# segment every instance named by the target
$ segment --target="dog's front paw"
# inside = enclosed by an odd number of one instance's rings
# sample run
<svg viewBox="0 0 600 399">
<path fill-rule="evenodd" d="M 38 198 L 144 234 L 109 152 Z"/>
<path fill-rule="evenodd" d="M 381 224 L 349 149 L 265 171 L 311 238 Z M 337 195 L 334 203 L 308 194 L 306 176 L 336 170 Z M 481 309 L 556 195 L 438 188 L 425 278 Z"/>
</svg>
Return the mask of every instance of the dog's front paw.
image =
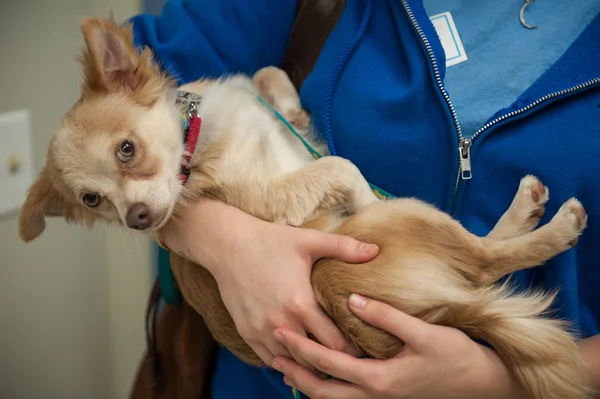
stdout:
<svg viewBox="0 0 600 399">
<path fill-rule="evenodd" d="M 555 225 L 556 231 L 564 240 L 567 247 L 572 247 L 576 245 L 579 237 L 587 226 L 587 215 L 585 210 L 581 203 L 576 198 L 572 198 L 563 204 L 550 223 Z"/>
<path fill-rule="evenodd" d="M 344 158 L 336 156 L 328 156 L 318 160 L 321 162 L 327 162 L 331 165 L 328 168 L 330 175 L 337 175 L 336 184 L 343 191 L 347 193 L 351 202 L 350 207 L 355 211 L 363 207 L 380 200 L 373 192 L 370 186 L 356 165 L 350 161 Z"/>
</svg>

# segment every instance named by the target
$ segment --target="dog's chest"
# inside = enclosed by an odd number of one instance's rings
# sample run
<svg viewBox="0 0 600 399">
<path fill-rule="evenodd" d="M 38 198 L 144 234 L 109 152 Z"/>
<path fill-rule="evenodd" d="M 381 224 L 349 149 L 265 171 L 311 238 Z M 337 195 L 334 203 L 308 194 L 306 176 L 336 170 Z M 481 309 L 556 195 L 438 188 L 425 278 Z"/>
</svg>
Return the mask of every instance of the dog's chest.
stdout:
<svg viewBox="0 0 600 399">
<path fill-rule="evenodd" d="M 273 159 L 273 171 L 276 173 L 285 174 L 293 172 L 302 168 L 310 163 L 315 161 L 314 157 L 308 151 L 304 146 L 301 141 L 284 128 L 280 127 L 278 132 L 270 137 L 268 148 L 269 153 L 268 157 Z"/>
<path fill-rule="evenodd" d="M 239 173 L 243 176 L 270 177 L 275 177 L 291 173 L 304 167 L 315 160 L 299 138 L 294 135 L 281 121 L 277 120 L 271 112 L 256 100 L 252 98 L 251 100 L 237 102 L 236 107 L 232 107 L 230 103 L 221 107 L 218 113 L 212 113 L 213 119 L 206 117 L 207 136 L 203 137 L 217 143 L 221 137 L 227 145 L 222 157 L 219 169 L 229 176 L 232 172 Z"/>
</svg>

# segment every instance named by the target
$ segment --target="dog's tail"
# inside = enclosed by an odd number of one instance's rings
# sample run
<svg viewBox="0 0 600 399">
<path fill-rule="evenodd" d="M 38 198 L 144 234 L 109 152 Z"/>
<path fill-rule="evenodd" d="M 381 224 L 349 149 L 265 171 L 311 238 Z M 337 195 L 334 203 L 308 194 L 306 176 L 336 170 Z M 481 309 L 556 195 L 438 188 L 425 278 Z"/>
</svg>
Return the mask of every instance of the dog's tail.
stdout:
<svg viewBox="0 0 600 399">
<path fill-rule="evenodd" d="M 494 348 L 505 363 L 511 370 L 532 399 L 577 399 L 586 397 L 590 392 L 586 387 L 586 374 L 584 364 L 574 337 L 568 330 L 568 325 L 562 321 L 544 317 L 557 294 L 534 292 L 519 294 L 512 293 L 506 283 L 478 291 L 476 304 L 472 308 L 472 312 L 464 312 L 464 329 L 471 337 L 484 340 Z M 469 319 L 478 323 L 469 326 Z"/>
</svg>

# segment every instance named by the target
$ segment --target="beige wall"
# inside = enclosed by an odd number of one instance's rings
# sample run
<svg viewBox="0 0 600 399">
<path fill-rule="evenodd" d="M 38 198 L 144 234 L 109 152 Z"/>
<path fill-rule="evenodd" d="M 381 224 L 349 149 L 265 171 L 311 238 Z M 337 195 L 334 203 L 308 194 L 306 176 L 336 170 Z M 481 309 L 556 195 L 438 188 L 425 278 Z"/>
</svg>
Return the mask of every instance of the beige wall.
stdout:
<svg viewBox="0 0 600 399">
<path fill-rule="evenodd" d="M 60 220 L 51 221 L 42 237 L 27 246 L 20 242 L 17 235 L 16 214 L 0 218 L 0 399 L 124 399 L 143 348 L 144 302 L 150 285 L 151 259 L 150 241 L 99 226 L 89 232 L 81 227 L 69 226 Z M 82 42 L 78 23 L 83 16 L 107 16 L 111 5 L 119 21 L 139 11 L 138 0 L 96 0 L 0 0 L 0 112 L 21 108 L 29 108 L 32 116 L 32 141 L 36 172 L 43 165 L 47 144 L 62 115 L 77 99 L 80 73 L 74 58 Z"/>
</svg>

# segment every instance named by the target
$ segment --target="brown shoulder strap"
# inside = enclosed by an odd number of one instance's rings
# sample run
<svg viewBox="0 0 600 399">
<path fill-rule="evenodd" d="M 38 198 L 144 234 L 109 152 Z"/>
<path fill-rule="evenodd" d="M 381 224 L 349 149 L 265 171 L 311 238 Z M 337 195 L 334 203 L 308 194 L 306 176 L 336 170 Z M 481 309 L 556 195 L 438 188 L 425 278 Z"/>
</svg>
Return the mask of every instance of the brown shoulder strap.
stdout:
<svg viewBox="0 0 600 399">
<path fill-rule="evenodd" d="M 290 37 L 287 49 L 281 68 L 287 73 L 295 87 L 299 91 L 305 79 L 310 73 L 329 35 L 340 18 L 347 0 L 298 0 L 298 9 L 295 22 Z"/>
</svg>

